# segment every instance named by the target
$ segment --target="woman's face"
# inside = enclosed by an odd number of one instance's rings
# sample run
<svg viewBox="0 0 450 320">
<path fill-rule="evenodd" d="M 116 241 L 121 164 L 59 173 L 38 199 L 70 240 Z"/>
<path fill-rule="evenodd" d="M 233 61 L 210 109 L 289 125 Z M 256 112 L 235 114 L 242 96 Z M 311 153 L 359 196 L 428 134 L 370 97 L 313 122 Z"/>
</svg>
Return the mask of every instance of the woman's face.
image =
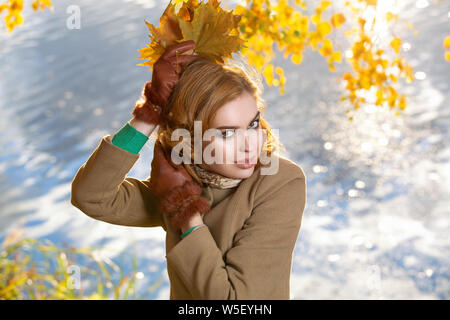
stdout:
<svg viewBox="0 0 450 320">
<path fill-rule="evenodd" d="M 221 107 L 216 114 L 212 122 L 212 128 L 217 129 L 211 137 L 205 136 L 203 138 L 210 141 L 203 141 L 203 163 L 198 165 L 203 168 L 220 174 L 227 177 L 240 179 L 247 178 L 252 175 L 256 164 L 260 156 L 264 140 L 263 131 L 259 124 L 260 112 L 257 108 L 256 99 L 249 93 L 244 91 L 242 95 L 234 100 L 229 102 Z M 211 155 L 215 161 L 211 164 L 205 163 L 205 156 L 212 160 Z M 205 152 L 207 145 L 209 149 Z"/>
</svg>

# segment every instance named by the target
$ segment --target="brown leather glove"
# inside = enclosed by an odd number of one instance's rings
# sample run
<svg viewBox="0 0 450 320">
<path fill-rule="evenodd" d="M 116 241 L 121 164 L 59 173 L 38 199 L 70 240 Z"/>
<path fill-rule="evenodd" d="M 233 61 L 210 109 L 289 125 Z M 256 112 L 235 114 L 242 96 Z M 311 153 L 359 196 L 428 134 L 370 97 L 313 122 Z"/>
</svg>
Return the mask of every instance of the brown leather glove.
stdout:
<svg viewBox="0 0 450 320">
<path fill-rule="evenodd" d="M 180 232 L 182 226 L 187 224 L 190 219 L 197 212 L 202 215 L 206 213 L 210 210 L 210 205 L 207 199 L 200 196 L 202 190 L 199 184 L 193 180 L 182 164 L 177 165 L 172 162 L 170 158 L 170 154 L 166 155 L 159 142 L 160 141 L 156 141 L 154 149 L 154 154 L 151 166 L 151 171 L 150 188 L 153 193 L 160 201 L 160 205 L 161 211 L 169 217 L 171 225 L 176 231 Z"/>
<path fill-rule="evenodd" d="M 199 56 L 187 53 L 195 48 L 195 43 L 192 39 L 184 42 L 174 44 L 166 48 L 164 53 L 155 63 L 153 67 L 152 81 L 146 83 L 143 89 L 142 95 L 145 99 L 145 103 L 136 104 L 132 113 L 137 119 L 154 124 L 158 124 L 161 119 L 161 114 L 166 106 L 173 88 L 178 82 L 182 72 L 182 66 L 198 57 Z"/>
</svg>

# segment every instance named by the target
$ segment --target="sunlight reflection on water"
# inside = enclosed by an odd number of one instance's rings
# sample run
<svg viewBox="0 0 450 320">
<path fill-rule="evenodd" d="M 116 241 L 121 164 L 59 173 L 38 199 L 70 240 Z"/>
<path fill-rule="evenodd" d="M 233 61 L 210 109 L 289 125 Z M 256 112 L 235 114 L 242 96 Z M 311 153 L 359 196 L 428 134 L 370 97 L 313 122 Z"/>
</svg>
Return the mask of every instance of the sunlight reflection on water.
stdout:
<svg viewBox="0 0 450 320">
<path fill-rule="evenodd" d="M 374 298 L 449 298 L 449 264 L 448 215 L 450 187 L 449 166 L 450 160 L 448 103 L 450 78 L 449 65 L 443 58 L 442 42 L 448 22 L 449 4 L 443 2 L 422 7 L 407 6 L 401 10 L 420 32 L 417 38 L 402 30 L 395 31 L 407 42 L 403 55 L 414 64 L 416 81 L 403 89 L 412 97 L 405 114 L 409 117 L 394 117 L 392 110 L 366 106 L 349 122 L 345 114 L 348 105 L 337 102 L 343 90 L 335 85 L 336 74 L 329 72 L 321 57 L 312 52 L 306 52 L 302 66 L 294 66 L 279 56 L 274 64 L 284 68 L 287 77 L 286 94 L 280 97 L 278 87 L 267 87 L 264 96 L 268 103 L 267 118 L 273 128 L 280 128 L 280 137 L 292 159 L 305 170 L 308 186 L 308 200 L 300 234 L 294 254 L 291 290 L 295 299 Z M 78 246 L 105 244 L 107 255 L 114 257 L 130 251 L 134 244 L 142 270 L 141 289 L 160 276 L 164 276 L 164 284 L 147 298 L 168 299 L 168 279 L 165 275 L 164 232 L 161 228 L 135 228 L 115 226 L 91 219 L 70 204 L 70 184 L 77 170 L 87 159 L 104 135 L 116 132 L 131 116 L 131 109 L 144 83 L 151 75 L 140 63 L 138 50 L 147 43 L 148 35 L 144 19 L 155 24 L 168 1 L 107 1 L 100 2 L 81 1 L 82 29 L 69 31 L 65 26 L 67 1 L 57 1 L 54 12 L 31 13 L 28 8 L 25 12 L 25 24 L 9 36 L 0 28 L 0 113 L 0 145 L 3 151 L 0 157 L 0 231 L 3 239 L 9 229 L 18 226 L 22 217 L 27 236 L 52 240 L 58 243 L 66 241 Z M 149 174 L 153 145 L 150 141 L 143 149 L 139 159 L 128 175 L 143 179 Z"/>
</svg>

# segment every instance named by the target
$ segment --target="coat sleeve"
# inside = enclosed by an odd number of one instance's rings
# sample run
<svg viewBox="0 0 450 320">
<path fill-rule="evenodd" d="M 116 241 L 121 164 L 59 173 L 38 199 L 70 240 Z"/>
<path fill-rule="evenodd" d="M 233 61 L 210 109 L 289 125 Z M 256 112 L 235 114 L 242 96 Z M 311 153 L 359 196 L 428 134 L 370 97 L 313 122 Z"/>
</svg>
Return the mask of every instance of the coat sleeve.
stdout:
<svg viewBox="0 0 450 320">
<path fill-rule="evenodd" d="M 223 256 L 215 241 L 206 225 L 199 228 L 183 239 L 170 251 L 166 257 L 189 289 L 194 299 L 233 300 L 238 299 L 289 299 L 289 282 L 292 263 L 292 255 L 298 235 L 306 202 L 306 185 L 304 177 L 296 176 L 268 195 L 254 208 L 252 214 L 246 221 L 242 229 L 235 235 L 232 247 Z"/>
<path fill-rule="evenodd" d="M 72 182 L 71 191 L 71 203 L 87 215 L 95 219 L 117 225 L 147 227 L 161 226 L 166 230 L 157 199 L 149 189 L 150 176 L 145 180 L 141 180 L 131 177 L 125 177 L 139 158 L 139 154 L 133 154 L 113 144 L 111 134 L 103 137 L 100 143 L 85 163 L 79 169 Z"/>
</svg>

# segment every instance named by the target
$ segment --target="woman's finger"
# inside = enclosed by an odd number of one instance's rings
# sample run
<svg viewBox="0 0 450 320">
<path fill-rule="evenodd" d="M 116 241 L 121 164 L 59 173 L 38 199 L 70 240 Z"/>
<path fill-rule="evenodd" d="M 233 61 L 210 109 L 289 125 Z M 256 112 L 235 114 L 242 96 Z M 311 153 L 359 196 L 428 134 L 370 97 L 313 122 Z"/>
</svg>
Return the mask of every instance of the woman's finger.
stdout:
<svg viewBox="0 0 450 320">
<path fill-rule="evenodd" d="M 180 55 L 182 56 L 168 58 L 167 60 L 173 67 L 178 74 L 181 73 L 182 69 L 182 65 L 183 66 L 199 57 L 198 56 L 192 55 Z"/>
<path fill-rule="evenodd" d="M 177 64 L 177 63 L 181 65 L 188 63 L 198 58 L 198 55 L 180 55 L 177 57 L 171 57 L 167 59 L 165 59 L 173 65 Z"/>
<path fill-rule="evenodd" d="M 195 41 L 193 40 L 190 40 L 179 43 L 172 45 L 167 48 L 162 56 L 163 59 L 165 59 L 176 56 L 178 54 L 179 55 L 192 49 L 195 47 Z"/>
</svg>

